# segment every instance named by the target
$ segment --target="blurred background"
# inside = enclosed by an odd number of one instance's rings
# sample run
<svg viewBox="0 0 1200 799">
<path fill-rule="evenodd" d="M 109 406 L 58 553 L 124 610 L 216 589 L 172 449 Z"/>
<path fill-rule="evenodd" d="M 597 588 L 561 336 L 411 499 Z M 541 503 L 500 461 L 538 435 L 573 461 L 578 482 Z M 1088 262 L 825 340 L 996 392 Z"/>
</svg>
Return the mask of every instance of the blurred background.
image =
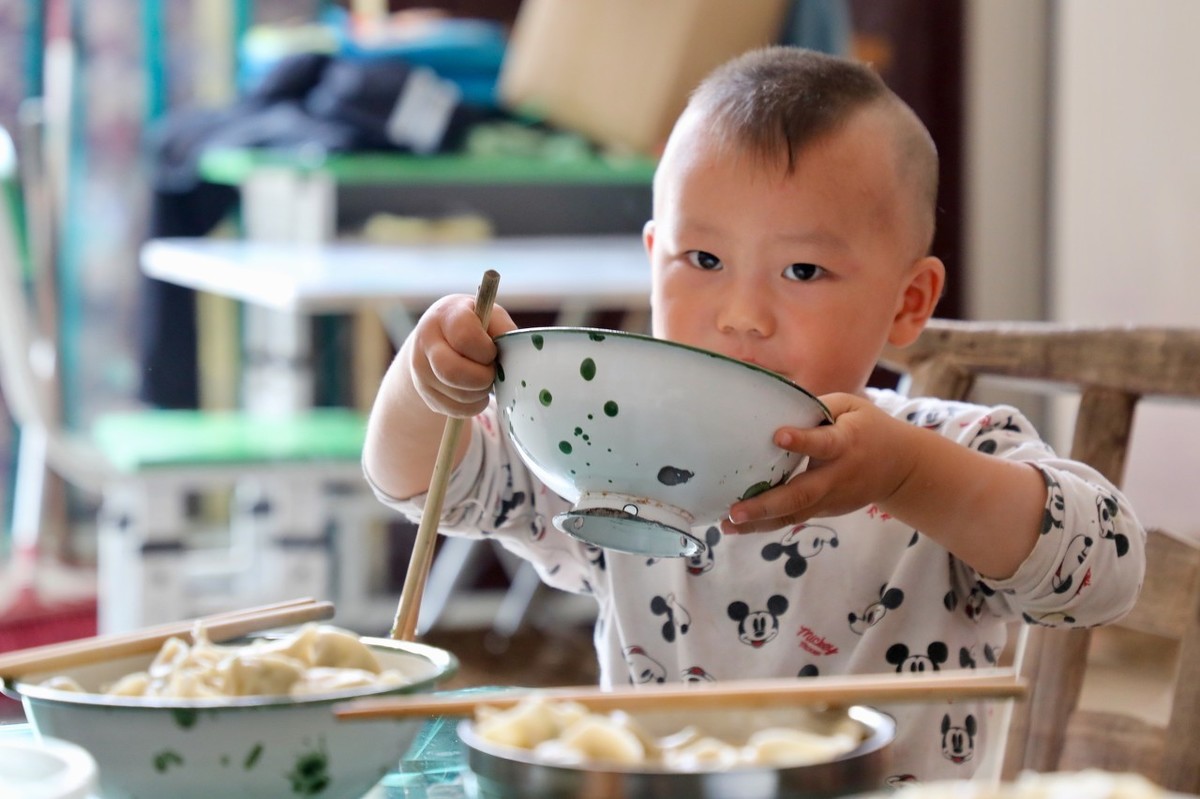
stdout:
<svg viewBox="0 0 1200 799">
<path fill-rule="evenodd" d="M 555 234 L 636 234 L 646 218 L 654 156 L 712 36 L 732 0 L 577 3 L 561 0 L 461 0 L 342 3 L 295 0 L 0 0 L 0 123 L 26 148 L 17 132 L 32 118 L 43 120 L 42 161 L 57 213 L 51 236 L 52 332 L 57 342 L 58 414 L 68 429 L 83 431 L 108 412 L 145 408 L 231 408 L 247 402 L 236 373 L 247 364 L 239 337 L 247 322 L 237 305 L 162 287 L 141 276 L 138 252 L 154 236 L 248 236 L 241 187 L 262 152 L 318 172 L 331 156 L 357 153 L 431 159 L 433 177 L 344 181 L 328 238 L 398 244 L 435 238 Z M 1200 3 L 1184 0 L 766 0 L 737 5 L 750 37 L 817 48 L 869 61 L 927 123 L 943 157 L 936 252 L 950 267 L 940 317 L 1196 325 L 1200 261 L 1200 47 Z M 1148 523 L 1200 534 L 1196 481 L 1200 471 L 1200 421 L 1179 408 L 1157 405 L 1141 415 L 1126 488 Z M 362 409 L 393 350 L 381 331 L 366 334 L 343 314 L 312 318 L 313 405 Z M 82 569 L 93 561 L 96 500 L 61 485 L 49 491 L 41 544 Z M 593 170 L 573 181 L 440 178 L 437 169 L 470 171 L 475 163 L 438 160 L 460 157 L 546 161 L 548 171 Z M 397 130 L 398 100 L 423 68 L 454 90 L 431 101 L 442 116 Z M 0 497 L 8 551 L 19 430 L 0 394 Z M 411 530 L 392 523 L 383 581 L 393 590 L 402 572 Z M 476 582 L 508 585 L 512 573 L 491 565 Z M 1034 413 L 1053 436 L 1057 409 L 1045 406 Z M 366 374 L 347 365 L 366 356 Z"/>
</svg>

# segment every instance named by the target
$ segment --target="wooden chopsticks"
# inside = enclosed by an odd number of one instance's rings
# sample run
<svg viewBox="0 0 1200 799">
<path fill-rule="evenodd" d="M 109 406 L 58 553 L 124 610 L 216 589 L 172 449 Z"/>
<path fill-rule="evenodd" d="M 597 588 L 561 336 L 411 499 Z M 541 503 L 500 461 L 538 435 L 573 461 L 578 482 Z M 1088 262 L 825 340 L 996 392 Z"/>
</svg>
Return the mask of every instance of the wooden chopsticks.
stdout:
<svg viewBox="0 0 1200 799">
<path fill-rule="evenodd" d="M 217 642 L 230 640 L 258 631 L 329 619 L 335 614 L 332 602 L 301 598 L 292 600 L 159 625 L 125 633 L 115 633 L 42 646 L 0 654 L 0 677 L 17 677 L 27 674 L 68 668 L 91 663 L 155 651 L 170 637 L 190 639 L 197 624 L 202 625 L 210 641 Z"/>
<path fill-rule="evenodd" d="M 742 709 L 788 705 L 824 705 L 835 706 L 935 701 L 958 698 L 1001 699 L 1024 697 L 1028 686 L 1012 669 L 989 669 L 985 670 L 939 672 L 928 675 L 880 674 L 803 678 L 779 678 L 727 681 L 707 684 L 678 684 L 607 690 L 587 686 L 563 688 L 527 689 L 460 696 L 412 695 L 350 701 L 334 706 L 337 717 L 349 720 L 388 717 L 473 715 L 479 707 L 507 708 L 528 697 L 541 697 L 549 700 L 578 702 L 594 712 L 712 708 Z"/>
<path fill-rule="evenodd" d="M 464 419 L 451 417 L 446 420 L 425 503 L 390 634 L 393 639 L 408 641 L 415 639 L 420 605 L 433 557 L 444 497 L 457 448 L 457 444 L 464 424 Z M 494 270 L 489 269 L 485 273 L 478 288 L 475 304 L 475 312 L 486 332 L 497 292 L 500 275 Z"/>
</svg>

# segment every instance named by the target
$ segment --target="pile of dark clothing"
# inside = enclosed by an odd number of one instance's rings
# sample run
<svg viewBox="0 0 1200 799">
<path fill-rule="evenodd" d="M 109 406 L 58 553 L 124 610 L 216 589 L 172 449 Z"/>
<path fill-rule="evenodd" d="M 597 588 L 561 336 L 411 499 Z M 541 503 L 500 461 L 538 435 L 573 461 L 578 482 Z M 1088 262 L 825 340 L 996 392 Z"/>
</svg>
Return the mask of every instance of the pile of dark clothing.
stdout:
<svg viewBox="0 0 1200 799">
<path fill-rule="evenodd" d="M 302 54 L 283 59 L 234 105 L 218 110 L 190 110 L 169 114 L 151 134 L 148 150 L 152 163 L 152 204 L 148 237 L 202 236 L 210 232 L 237 206 L 237 187 L 205 182 L 199 171 L 200 156 L 210 148 L 262 148 L 303 151 L 305 156 L 358 151 L 450 152 L 460 149 L 466 133 L 476 123 L 501 115 L 496 108 L 457 101 L 425 104 L 439 118 L 418 124 L 422 137 L 408 140 L 396 123 L 396 111 L 407 90 L 429 93 L 430 70 L 395 59 L 344 59 L 322 54 Z M 188 289 L 143 277 L 140 287 L 139 352 L 142 369 L 141 399 L 155 407 L 192 408 L 199 402 L 194 293 Z"/>
</svg>

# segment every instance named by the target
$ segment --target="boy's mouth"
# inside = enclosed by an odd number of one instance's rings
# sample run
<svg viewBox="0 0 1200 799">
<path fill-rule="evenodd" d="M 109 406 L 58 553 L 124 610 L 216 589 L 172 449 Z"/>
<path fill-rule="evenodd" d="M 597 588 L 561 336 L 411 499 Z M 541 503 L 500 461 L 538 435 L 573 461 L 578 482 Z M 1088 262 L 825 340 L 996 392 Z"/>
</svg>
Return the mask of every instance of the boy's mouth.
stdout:
<svg viewBox="0 0 1200 799">
<path fill-rule="evenodd" d="M 765 368 L 761 362 L 753 356 L 744 354 L 734 353 L 726 353 L 729 357 L 761 368 Z"/>
<path fill-rule="evenodd" d="M 719 351 L 722 355 L 754 366 L 758 368 L 767 370 L 790 378 L 786 373 L 771 366 L 753 355 L 742 353 L 723 351 Z"/>
<path fill-rule="evenodd" d="M 783 373 L 758 359 L 751 356 L 749 357 L 732 356 L 744 362 L 759 368 L 774 372 L 778 374 L 783 374 Z"/>
</svg>

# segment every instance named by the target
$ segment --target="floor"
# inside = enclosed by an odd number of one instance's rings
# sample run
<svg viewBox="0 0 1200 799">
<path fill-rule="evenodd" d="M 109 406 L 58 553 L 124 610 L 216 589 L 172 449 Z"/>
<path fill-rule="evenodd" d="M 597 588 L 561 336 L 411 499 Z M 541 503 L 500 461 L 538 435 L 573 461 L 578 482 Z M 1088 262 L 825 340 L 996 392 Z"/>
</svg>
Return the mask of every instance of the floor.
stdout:
<svg viewBox="0 0 1200 799">
<path fill-rule="evenodd" d="M 583 626 L 559 627 L 538 630 L 526 624 L 508 640 L 499 639 L 488 630 L 462 629 L 442 631 L 434 630 L 422 638 L 424 642 L 447 649 L 458 657 L 460 666 L 457 676 L 443 685 L 446 689 L 490 685 L 519 685 L 535 687 L 574 685 L 595 685 L 598 681 L 598 667 L 591 639 L 591 628 Z"/>
<path fill-rule="evenodd" d="M 1164 725 L 1169 717 L 1179 649 L 1178 643 L 1153 636 L 1115 628 L 1101 628 L 1093 631 L 1090 663 L 1080 699 L 1080 707 L 1087 710 L 1129 714 L 1152 724 Z"/>
</svg>

